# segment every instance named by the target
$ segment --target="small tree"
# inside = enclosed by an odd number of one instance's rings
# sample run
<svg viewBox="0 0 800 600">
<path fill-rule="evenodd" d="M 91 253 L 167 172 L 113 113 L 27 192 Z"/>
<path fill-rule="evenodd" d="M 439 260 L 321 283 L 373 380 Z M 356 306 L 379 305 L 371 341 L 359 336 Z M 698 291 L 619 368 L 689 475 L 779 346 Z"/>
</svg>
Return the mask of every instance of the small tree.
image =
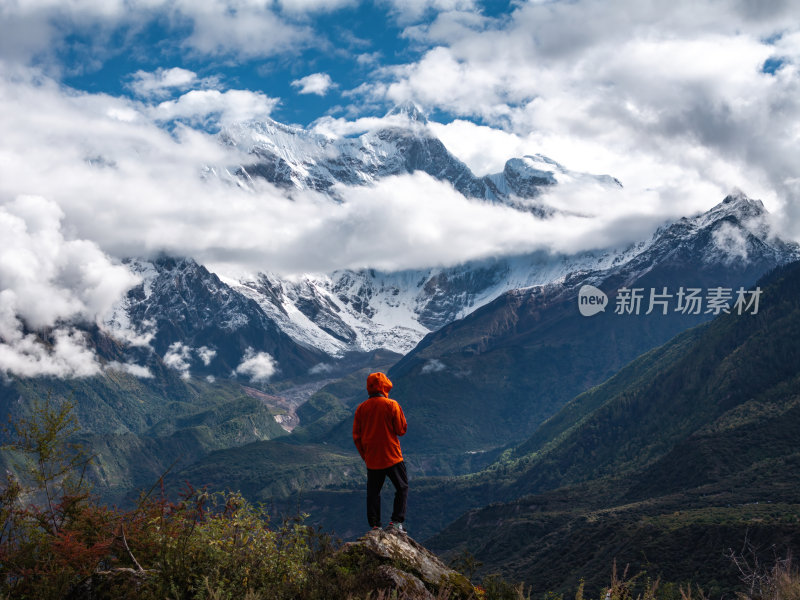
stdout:
<svg viewBox="0 0 800 600">
<path fill-rule="evenodd" d="M 94 570 L 97 564 L 107 556 L 114 539 L 112 531 L 113 516 L 106 508 L 91 506 L 85 472 L 92 458 L 72 439 L 79 429 L 72 400 L 56 401 L 49 395 L 42 401 L 35 401 L 29 416 L 18 421 L 11 427 L 14 441 L 3 448 L 12 461 L 19 478 L 8 472 L 0 490 L 0 596 L 12 598 L 60 598 L 78 581 Z"/>
<path fill-rule="evenodd" d="M 48 393 L 44 401 L 34 400 L 30 417 L 21 419 L 13 424 L 16 441 L 11 444 L 11 449 L 21 453 L 26 458 L 21 466 L 21 471 L 27 474 L 33 483 L 32 495 L 40 497 L 46 508 L 44 515 L 53 534 L 58 534 L 65 515 L 65 510 L 86 499 L 89 491 L 85 476 L 86 470 L 94 457 L 87 454 L 82 446 L 71 440 L 80 429 L 72 400 L 53 401 L 52 394 Z"/>
</svg>

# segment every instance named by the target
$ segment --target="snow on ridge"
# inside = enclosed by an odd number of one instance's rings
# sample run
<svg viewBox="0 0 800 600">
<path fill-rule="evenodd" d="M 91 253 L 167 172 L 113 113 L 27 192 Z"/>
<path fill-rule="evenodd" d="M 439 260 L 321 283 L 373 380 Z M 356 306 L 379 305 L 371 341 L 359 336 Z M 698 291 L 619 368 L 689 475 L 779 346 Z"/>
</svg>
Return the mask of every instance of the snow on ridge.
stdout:
<svg viewBox="0 0 800 600">
<path fill-rule="evenodd" d="M 628 265 L 641 272 L 650 268 L 667 252 L 693 239 L 703 229 L 714 227 L 716 248 L 697 260 L 747 259 L 743 239 L 750 233 L 769 245 L 773 237 L 766 223 L 766 212 L 760 202 L 745 198 L 729 198 L 705 213 L 679 220 L 660 228 L 647 239 L 624 248 L 605 249 L 573 255 L 554 255 L 543 251 L 526 255 L 476 261 L 448 268 L 441 267 L 393 272 L 341 270 L 326 274 L 305 274 L 287 278 L 263 272 L 254 278 L 241 280 L 218 275 L 223 288 L 255 301 L 268 318 L 299 344 L 321 350 L 335 359 L 350 351 L 369 351 L 382 348 L 404 354 L 411 350 L 426 334 L 487 304 L 506 292 L 545 285 L 562 284 L 577 275 L 591 279 Z M 132 343 L 146 344 L 153 335 L 145 323 L 132 323 L 124 299 L 116 308 L 108 327 L 111 333 Z M 150 297 L 158 273 L 152 262 L 128 261 L 130 268 L 141 276 L 143 296 Z M 800 253 L 797 246 L 776 240 L 771 250 L 776 256 L 795 257 Z M 236 314 L 220 315 L 220 327 L 232 324 Z"/>
<path fill-rule="evenodd" d="M 466 315 L 511 290 L 561 283 L 575 273 L 589 276 L 626 265 L 650 249 L 668 229 L 673 237 L 665 243 L 678 245 L 704 228 L 728 218 L 762 240 L 770 234 L 763 204 L 736 191 L 711 210 L 661 227 L 648 239 L 624 248 L 611 248 L 571 255 L 557 255 L 541 252 L 520 256 L 473 261 L 459 266 L 390 272 L 344 270 L 322 275 L 282 277 L 264 272 L 254 279 L 236 280 L 217 275 L 236 293 L 255 301 L 264 313 L 299 344 L 321 350 L 335 358 L 353 350 L 371 351 L 382 347 L 401 353 L 409 352 L 428 332 Z M 439 143 L 417 106 L 410 104 L 395 108 L 372 129 L 353 137 L 329 135 L 268 120 L 243 122 L 228 127 L 220 133 L 220 141 L 240 149 L 253 163 L 231 170 L 207 168 L 212 175 L 222 171 L 241 186 L 261 166 L 263 176 L 286 177 L 275 184 L 320 190 L 335 199 L 336 184 L 364 185 L 408 169 L 403 149 L 409 140 L 432 152 L 427 165 L 429 172 L 448 172 L 453 182 L 471 178 L 462 188 L 465 194 L 483 194 L 484 200 L 499 200 L 519 209 L 545 215 L 548 207 L 515 201 L 522 197 L 534 200 L 545 186 L 580 182 L 620 188 L 622 184 L 611 176 L 574 172 L 542 154 L 530 154 L 507 160 L 504 171 L 478 178 Z M 722 227 L 716 236 L 720 251 L 746 257 L 736 231 Z M 149 298 L 157 272 L 144 262 L 131 262 L 131 269 L 142 269 L 144 295 Z M 117 322 L 123 331 L 135 327 L 120 314 Z M 239 325 L 234 315 L 227 316 L 230 327 Z"/>
<path fill-rule="evenodd" d="M 383 348 L 404 354 L 411 350 L 432 328 L 420 322 L 436 295 L 464 300 L 460 306 L 457 301 L 440 326 L 464 316 L 511 290 L 559 282 L 572 272 L 602 270 L 611 266 L 618 260 L 620 253 L 612 251 L 569 257 L 542 253 L 505 259 L 478 261 L 451 268 L 436 268 L 387 273 L 372 271 L 340 271 L 327 275 L 304 275 L 300 278 L 282 279 L 269 275 L 261 275 L 280 282 L 279 303 L 252 281 L 230 281 L 231 286 L 237 291 L 256 301 L 295 341 L 318 348 L 333 356 L 339 356 L 350 350 L 368 351 Z M 325 331 L 297 307 L 297 302 L 309 298 L 310 292 L 324 298 L 336 307 L 336 316 L 354 331 L 356 336 L 352 343 L 344 342 Z M 440 279 L 447 283 L 460 277 L 467 277 L 482 268 L 502 274 L 498 280 L 457 295 L 438 288 L 433 283 Z M 639 254 L 647 244 L 640 244 L 627 250 L 628 254 Z"/>
<path fill-rule="evenodd" d="M 254 177 L 261 177 L 280 185 L 289 185 L 298 189 L 312 189 L 326 193 L 336 200 L 335 184 L 370 185 L 380 178 L 421 169 L 440 179 L 450 172 L 450 180 L 464 195 L 494 202 L 499 201 L 526 213 L 532 209 L 518 200 L 535 198 L 546 188 L 552 185 L 581 182 L 585 184 L 621 187 L 621 183 L 610 175 L 596 175 L 572 171 L 546 156 L 534 154 L 510 158 L 501 172 L 479 177 L 447 150 L 430 128 L 424 115 L 416 105 L 408 104 L 396 107 L 357 136 L 342 136 L 330 131 L 287 126 L 271 120 L 241 122 L 226 127 L 220 134 L 221 141 L 240 150 L 251 159 L 236 167 L 207 169 L 209 173 L 223 173 L 249 181 Z M 414 163 L 413 152 L 421 145 L 429 153 L 429 164 L 410 166 Z"/>
<path fill-rule="evenodd" d="M 148 347 L 156 334 L 156 327 L 154 322 L 150 321 L 135 323 L 131 320 L 129 312 L 131 305 L 130 297 L 126 295 L 114 304 L 110 313 L 101 325 L 104 330 L 115 338 L 122 340 L 132 346 Z M 135 259 L 126 262 L 129 270 L 139 276 L 141 280 L 139 284 L 142 288 L 145 299 L 149 298 L 153 291 L 153 286 L 158 275 L 157 271 L 151 262 Z"/>
</svg>

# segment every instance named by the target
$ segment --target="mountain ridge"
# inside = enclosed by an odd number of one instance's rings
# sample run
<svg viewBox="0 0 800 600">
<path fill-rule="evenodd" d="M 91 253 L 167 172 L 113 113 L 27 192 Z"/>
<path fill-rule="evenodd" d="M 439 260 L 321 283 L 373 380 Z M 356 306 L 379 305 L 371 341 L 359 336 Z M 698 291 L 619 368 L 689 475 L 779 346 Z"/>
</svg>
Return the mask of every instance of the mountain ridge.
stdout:
<svg viewBox="0 0 800 600">
<path fill-rule="evenodd" d="M 763 544 L 784 540 L 779 552 L 792 552 L 800 543 L 800 530 L 797 520 L 799 466 L 795 432 L 800 420 L 797 362 L 800 321 L 800 261 L 780 267 L 758 282 L 769 300 L 756 315 L 723 314 L 711 322 L 683 334 L 623 369 L 614 378 L 570 402 L 555 419 L 566 418 L 569 427 L 553 430 L 524 445 L 484 476 L 495 481 L 486 488 L 497 490 L 494 506 L 470 511 L 428 542 L 438 552 L 461 545 L 469 538 L 471 551 L 491 568 L 510 562 L 529 580 L 560 587 L 567 579 L 574 585 L 576 576 L 547 557 L 548 552 L 577 552 L 579 538 L 609 559 L 615 550 L 618 558 L 672 581 L 683 577 L 702 552 L 715 567 L 704 574 L 706 586 L 714 575 L 728 587 L 737 580 L 735 569 L 723 575 L 723 550 L 738 548 L 747 540 Z M 501 554 L 498 542 L 505 539 L 513 549 L 523 528 L 535 525 L 548 547 Z M 675 541 L 683 537 L 682 552 L 694 558 L 688 563 L 675 560 Z M 603 530 L 611 542 L 585 540 Z M 583 569 L 580 574 L 595 581 L 600 574 Z M 647 560 L 633 553 L 647 547 Z M 595 570 L 608 568 L 593 561 Z"/>
<path fill-rule="evenodd" d="M 502 203 L 541 217 L 553 215 L 555 210 L 541 203 L 523 201 L 536 199 L 546 189 L 563 181 L 592 181 L 600 186 L 621 187 L 619 180 L 608 175 L 593 175 L 571 171 L 549 158 L 539 154 L 510 158 L 501 172 L 479 177 L 449 151 L 429 127 L 424 113 L 412 102 L 392 108 L 385 116 L 380 124 L 355 137 L 325 134 L 295 126 L 288 126 L 273 120 L 249 121 L 229 125 L 220 132 L 219 139 L 223 144 L 238 148 L 255 159 L 250 163 L 224 169 L 231 176 L 249 184 L 259 177 L 283 188 L 316 190 L 338 199 L 337 185 L 368 185 L 384 177 L 421 171 L 437 179 L 450 182 L 455 189 L 467 197 Z"/>
</svg>

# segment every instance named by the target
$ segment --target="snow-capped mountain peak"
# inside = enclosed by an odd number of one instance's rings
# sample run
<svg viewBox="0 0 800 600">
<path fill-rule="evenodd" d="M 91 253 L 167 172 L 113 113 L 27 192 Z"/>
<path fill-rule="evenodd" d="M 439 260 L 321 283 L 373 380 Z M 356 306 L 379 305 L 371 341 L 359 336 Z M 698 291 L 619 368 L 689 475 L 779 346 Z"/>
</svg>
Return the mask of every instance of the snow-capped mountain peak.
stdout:
<svg viewBox="0 0 800 600">
<path fill-rule="evenodd" d="M 619 181 L 608 175 L 594 175 L 572 171 L 539 153 L 510 159 L 502 172 L 479 178 L 461 161 L 451 153 L 429 128 L 427 119 L 420 108 L 412 102 L 405 102 L 389 111 L 379 126 L 356 137 L 334 137 L 297 127 L 284 125 L 272 120 L 242 122 L 226 127 L 220 134 L 221 143 L 240 149 L 253 160 L 226 170 L 240 180 L 251 182 L 255 179 L 264 179 L 278 186 L 293 189 L 310 189 L 325 193 L 338 200 L 337 184 L 348 186 L 370 185 L 384 177 L 421 171 L 452 184 L 458 191 L 468 197 L 507 204 L 515 208 L 543 216 L 551 214 L 552 210 L 534 203 L 519 202 L 519 199 L 536 199 L 545 188 L 569 181 L 582 181 L 620 187 Z"/>
<path fill-rule="evenodd" d="M 427 124 L 428 122 L 427 118 L 421 109 L 413 102 L 409 100 L 397 105 L 386 113 L 386 117 L 397 116 L 401 116 L 407 118 L 409 121 L 416 122 L 423 124 Z"/>
</svg>

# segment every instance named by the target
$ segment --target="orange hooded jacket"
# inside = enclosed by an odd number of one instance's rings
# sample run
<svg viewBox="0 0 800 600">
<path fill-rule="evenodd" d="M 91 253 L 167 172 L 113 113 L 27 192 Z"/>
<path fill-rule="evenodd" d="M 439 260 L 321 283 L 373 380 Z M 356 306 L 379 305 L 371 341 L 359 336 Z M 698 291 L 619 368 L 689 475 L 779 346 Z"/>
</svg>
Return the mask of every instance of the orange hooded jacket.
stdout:
<svg viewBox="0 0 800 600">
<path fill-rule="evenodd" d="M 368 469 L 374 470 L 387 468 L 401 462 L 403 458 L 398 437 L 404 435 L 407 430 L 407 423 L 401 407 L 396 401 L 387 397 L 393 385 L 385 374 L 379 372 L 370 374 L 367 379 L 367 390 L 370 395 L 369 399 L 360 404 L 356 410 L 353 426 L 353 441 Z"/>
</svg>

